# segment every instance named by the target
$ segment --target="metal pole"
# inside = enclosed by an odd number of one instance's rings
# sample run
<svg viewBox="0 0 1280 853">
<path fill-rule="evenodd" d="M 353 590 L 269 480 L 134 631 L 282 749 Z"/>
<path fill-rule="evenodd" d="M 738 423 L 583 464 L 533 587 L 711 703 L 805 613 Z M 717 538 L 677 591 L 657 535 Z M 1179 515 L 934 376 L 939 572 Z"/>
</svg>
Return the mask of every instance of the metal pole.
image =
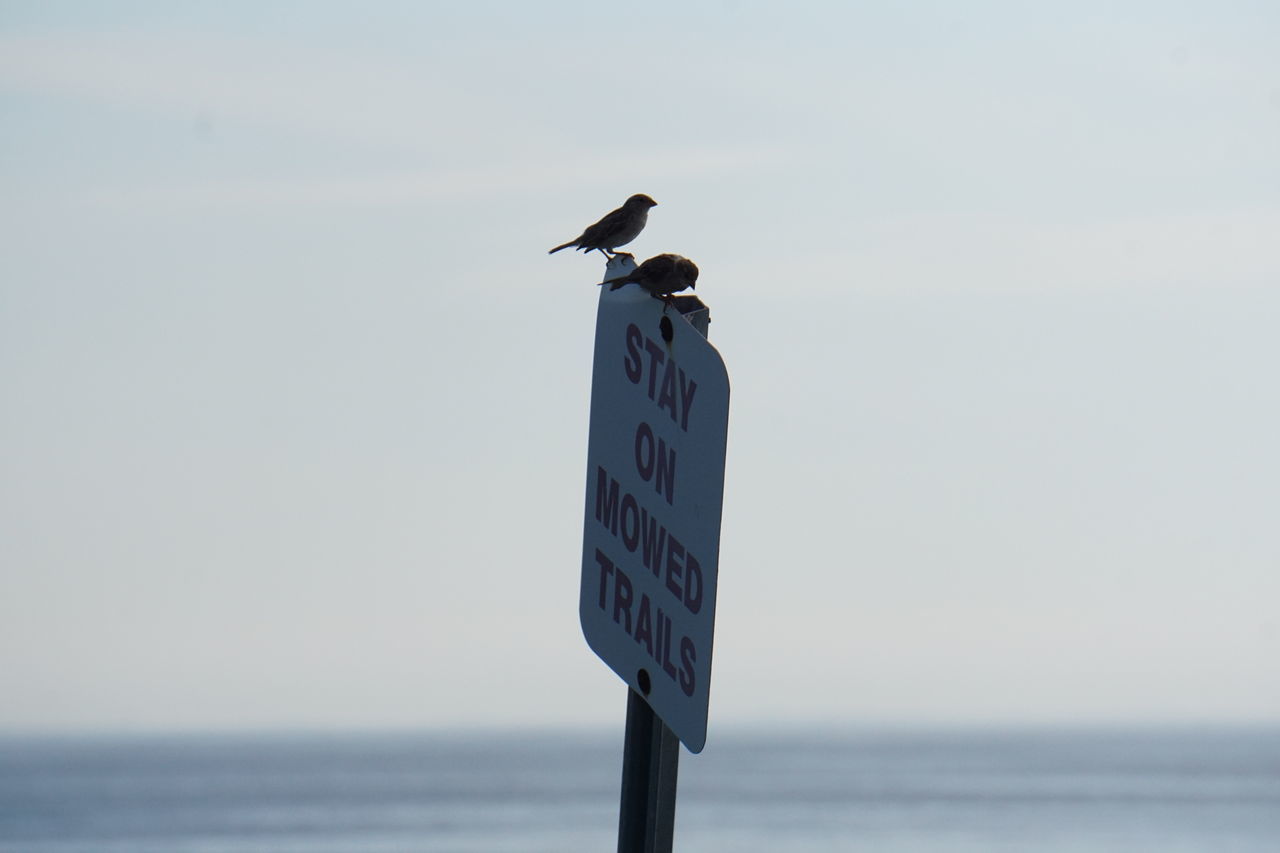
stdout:
<svg viewBox="0 0 1280 853">
<path fill-rule="evenodd" d="M 671 853 L 673 842 L 679 750 L 679 739 L 656 715 L 642 696 L 629 688 L 627 711 L 621 794 L 618 853 Z"/>
<path fill-rule="evenodd" d="M 672 853 L 674 825 L 680 743 L 673 731 L 657 716 L 641 694 L 629 687 L 627 709 L 621 791 L 618 853 Z M 706 338 L 710 311 L 695 296 L 672 299 L 673 306 Z M 639 679 L 642 688 L 648 688 L 648 673 L 642 670 Z"/>
</svg>

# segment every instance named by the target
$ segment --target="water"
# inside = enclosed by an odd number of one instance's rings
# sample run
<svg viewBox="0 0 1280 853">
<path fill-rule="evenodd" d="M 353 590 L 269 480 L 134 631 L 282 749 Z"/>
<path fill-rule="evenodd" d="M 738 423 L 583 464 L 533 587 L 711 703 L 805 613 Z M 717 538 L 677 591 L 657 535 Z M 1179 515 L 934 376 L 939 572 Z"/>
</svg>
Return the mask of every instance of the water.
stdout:
<svg viewBox="0 0 1280 853">
<path fill-rule="evenodd" d="M 18 853 L 179 853 L 447 851 L 610 851 L 615 848 L 622 735 L 513 733 L 0 739 L 0 851 Z M 1280 851 L 1280 728 L 1159 731 L 907 731 L 782 734 L 713 734 L 703 756 L 682 753 L 675 850 L 693 853 L 775 851 L 872 851 L 894 853 L 989 851 L 1242 851 Z"/>
</svg>

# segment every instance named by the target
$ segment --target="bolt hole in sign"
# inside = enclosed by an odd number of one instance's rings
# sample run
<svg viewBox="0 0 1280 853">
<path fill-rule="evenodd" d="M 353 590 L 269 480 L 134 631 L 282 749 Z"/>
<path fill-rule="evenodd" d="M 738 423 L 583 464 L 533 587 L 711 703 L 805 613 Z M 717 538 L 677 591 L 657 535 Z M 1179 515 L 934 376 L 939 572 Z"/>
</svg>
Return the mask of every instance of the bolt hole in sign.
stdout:
<svg viewBox="0 0 1280 853">
<path fill-rule="evenodd" d="M 729 377 L 719 353 L 678 311 L 633 285 L 613 291 L 602 287 L 597 318 L 591 398 L 580 609 L 581 625 L 589 647 L 645 700 L 692 753 L 701 752 L 706 740 L 729 402 Z"/>
</svg>

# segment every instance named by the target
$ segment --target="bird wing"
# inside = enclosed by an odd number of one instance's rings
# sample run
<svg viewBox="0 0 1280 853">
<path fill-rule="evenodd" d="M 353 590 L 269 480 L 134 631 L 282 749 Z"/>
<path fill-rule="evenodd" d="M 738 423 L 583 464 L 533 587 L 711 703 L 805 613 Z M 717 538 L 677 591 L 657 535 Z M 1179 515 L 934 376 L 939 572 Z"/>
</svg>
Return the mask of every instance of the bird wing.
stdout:
<svg viewBox="0 0 1280 853">
<path fill-rule="evenodd" d="M 647 278 L 657 280 L 671 275 L 675 270 L 678 256 L 668 253 L 664 253 L 648 259 L 637 268 L 636 272 Z"/>
<path fill-rule="evenodd" d="M 618 231 L 627 219 L 629 214 L 622 207 L 607 214 L 594 224 L 588 227 L 583 233 L 578 242 L 583 246 L 597 244 L 610 238 L 612 234 Z"/>
</svg>

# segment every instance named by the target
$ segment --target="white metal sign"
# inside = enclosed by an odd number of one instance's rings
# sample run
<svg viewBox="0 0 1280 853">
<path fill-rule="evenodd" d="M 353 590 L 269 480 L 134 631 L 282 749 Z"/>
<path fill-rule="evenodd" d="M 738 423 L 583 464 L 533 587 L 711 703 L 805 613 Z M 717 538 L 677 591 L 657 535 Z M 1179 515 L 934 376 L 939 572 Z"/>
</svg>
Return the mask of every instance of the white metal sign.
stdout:
<svg viewBox="0 0 1280 853">
<path fill-rule="evenodd" d="M 677 312 L 633 285 L 614 291 L 602 287 L 597 319 L 591 399 L 580 610 L 581 625 L 589 646 L 646 701 L 692 753 L 700 752 L 706 739 L 729 400 L 729 378 L 719 353 Z"/>
</svg>

